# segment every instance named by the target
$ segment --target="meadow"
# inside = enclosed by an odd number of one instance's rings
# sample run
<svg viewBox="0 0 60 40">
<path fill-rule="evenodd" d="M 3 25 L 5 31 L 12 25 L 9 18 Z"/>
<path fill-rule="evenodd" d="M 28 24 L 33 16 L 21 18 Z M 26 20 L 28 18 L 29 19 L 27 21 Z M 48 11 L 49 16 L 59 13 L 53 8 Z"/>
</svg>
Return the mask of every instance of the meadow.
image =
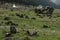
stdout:
<svg viewBox="0 0 60 40">
<path fill-rule="evenodd" d="M 50 18 L 45 15 L 42 19 L 40 16 L 36 16 L 36 13 L 33 11 L 27 9 L 23 10 L 19 10 L 13 9 L 13 11 L 9 10 L 11 9 L 6 9 L 0 8 L 0 22 L 4 22 L 2 23 L 4 24 L 0 25 L 0 40 L 5 40 L 5 33 L 11 31 L 9 29 L 9 25 L 7 25 L 4 23 L 8 21 L 6 20 L 4 20 L 4 18 L 7 14 L 10 18 L 10 21 L 14 21 L 13 22 L 18 24 L 18 26 L 15 26 L 17 30 L 18 31 L 20 32 L 12 35 L 12 40 L 16 39 L 17 40 L 22 40 L 28 35 L 24 34 L 27 32 L 23 31 L 23 29 L 28 30 L 26 29 L 31 29 L 32 32 L 34 28 L 38 29 L 39 30 L 38 35 L 39 36 L 31 36 L 33 37 L 29 36 L 27 36 L 31 39 L 29 40 L 60 40 L 60 14 L 54 13 L 53 14 L 51 19 L 48 19 Z M 16 17 L 16 13 L 21 14 L 23 14 L 28 15 L 29 19 L 25 18 L 19 18 L 17 15 Z M 46 25 L 50 27 L 48 28 L 43 28 L 43 25 Z M 32 17 L 37 18 L 35 19 L 31 19 Z M 43 16 L 42 13 L 41 16 Z M 2 27 L 1 28 L 1 26 L 2 26 Z"/>
</svg>

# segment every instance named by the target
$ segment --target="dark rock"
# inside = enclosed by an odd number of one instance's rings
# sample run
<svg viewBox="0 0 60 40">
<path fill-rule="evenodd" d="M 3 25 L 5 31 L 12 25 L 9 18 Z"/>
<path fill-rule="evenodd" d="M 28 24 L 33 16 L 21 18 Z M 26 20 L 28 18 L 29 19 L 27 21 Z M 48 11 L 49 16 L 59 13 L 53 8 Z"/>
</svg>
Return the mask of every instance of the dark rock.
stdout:
<svg viewBox="0 0 60 40">
<path fill-rule="evenodd" d="M 48 16 L 51 16 L 54 10 L 54 8 L 53 7 L 46 7 L 47 8 L 37 9 L 36 7 L 34 11 L 35 11 L 35 13 L 37 13 L 37 14 L 48 14 Z M 49 15 L 50 14 L 50 15 Z"/>
<path fill-rule="evenodd" d="M 43 28 L 49 28 L 49 26 L 45 25 L 43 25 Z"/>
<path fill-rule="evenodd" d="M 6 33 L 5 37 L 11 37 L 11 33 Z"/>
<path fill-rule="evenodd" d="M 60 17 L 60 15 L 57 15 L 57 17 Z"/>
<path fill-rule="evenodd" d="M 10 32 L 11 34 L 15 34 L 17 32 L 15 26 L 11 25 L 10 26 Z"/>
<path fill-rule="evenodd" d="M 20 14 L 16 13 L 16 16 L 20 16 Z"/>
<path fill-rule="evenodd" d="M 11 21 L 9 21 L 4 24 L 11 25 L 9 24 L 13 25 L 18 26 L 18 24 Z"/>
<path fill-rule="evenodd" d="M 25 18 L 28 19 L 30 18 L 26 15 Z"/>
<path fill-rule="evenodd" d="M 10 17 L 9 16 L 5 16 L 4 20 L 10 20 Z"/>
<path fill-rule="evenodd" d="M 33 17 L 30 19 L 37 20 L 35 19 L 37 18 Z"/>
<path fill-rule="evenodd" d="M 13 23 L 12 21 L 7 21 L 5 24 L 9 25 Z"/>
<path fill-rule="evenodd" d="M 20 14 L 16 13 L 16 17 L 17 16 L 21 18 L 24 18 L 24 14 Z"/>
<path fill-rule="evenodd" d="M 24 15 L 22 14 L 20 14 L 20 18 L 24 18 Z"/>
</svg>

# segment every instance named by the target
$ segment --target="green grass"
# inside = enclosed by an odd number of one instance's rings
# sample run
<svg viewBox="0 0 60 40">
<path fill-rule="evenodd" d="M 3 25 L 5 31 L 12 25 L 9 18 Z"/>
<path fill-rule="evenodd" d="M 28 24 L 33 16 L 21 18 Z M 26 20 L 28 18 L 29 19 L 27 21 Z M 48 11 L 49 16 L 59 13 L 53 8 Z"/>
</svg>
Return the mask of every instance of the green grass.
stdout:
<svg viewBox="0 0 60 40">
<path fill-rule="evenodd" d="M 34 11 L 24 10 L 16 10 L 12 11 L 4 9 L 0 9 L 0 22 L 3 21 L 5 23 L 7 21 L 3 20 L 6 15 L 10 15 L 13 14 L 15 16 L 10 16 L 10 20 L 14 22 L 19 24 L 19 26 L 16 26 L 17 31 L 21 31 L 19 32 L 21 33 L 13 34 L 12 39 L 16 38 L 17 37 L 21 39 L 22 39 L 26 36 L 28 36 L 24 33 L 26 32 L 19 29 L 25 29 L 32 28 L 33 30 L 34 27 L 42 31 L 39 31 L 38 35 L 40 36 L 38 36 L 28 37 L 32 39 L 30 40 L 60 40 L 60 17 L 57 17 L 58 14 L 53 14 L 52 18 L 50 19 L 48 19 L 50 18 L 45 16 L 44 18 L 40 18 L 38 15 L 37 17 Z M 4 40 L 6 38 L 1 38 L 5 36 L 4 30 L 5 31 L 9 32 L 9 28 L 0 28 L 0 40 Z M 16 13 L 28 15 L 30 19 L 22 18 L 20 18 L 15 15 Z M 51 27 L 46 29 L 42 27 L 44 25 L 49 25 L 47 26 Z M 37 20 L 33 20 L 30 18 L 35 17 L 36 19 Z M 3 24 L 1 25 L 3 26 L 7 26 L 9 25 Z M 53 32 L 53 30 L 56 30 L 56 32 Z M 25 25 L 27 26 L 22 26 Z M 56 21 L 57 19 L 57 23 Z M 60 14 L 59 13 L 59 15 L 60 15 Z"/>
</svg>

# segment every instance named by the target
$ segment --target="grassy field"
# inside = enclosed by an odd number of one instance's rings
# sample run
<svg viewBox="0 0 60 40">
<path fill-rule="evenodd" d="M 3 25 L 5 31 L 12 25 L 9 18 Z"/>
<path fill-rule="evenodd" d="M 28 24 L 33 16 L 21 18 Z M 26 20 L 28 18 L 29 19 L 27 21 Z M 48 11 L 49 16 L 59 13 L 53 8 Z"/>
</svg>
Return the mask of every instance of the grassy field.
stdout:
<svg viewBox="0 0 60 40">
<path fill-rule="evenodd" d="M 23 29 L 28 30 L 26 29 L 31 29 L 33 32 L 33 28 L 35 28 L 39 29 L 38 36 L 31 36 L 33 37 L 27 36 L 32 40 L 60 40 L 60 17 L 56 17 L 59 16 L 60 16 L 60 14 L 54 14 L 54 12 L 51 19 L 48 19 L 50 18 L 46 16 L 42 18 L 41 18 L 38 16 L 36 16 L 35 12 L 27 9 L 25 10 L 14 10 L 12 11 L 8 9 L 4 9 L 0 8 L 0 22 L 4 22 L 1 26 L 3 27 L 0 27 L 0 40 L 5 40 L 4 35 L 5 37 L 5 31 L 8 32 L 9 32 L 9 25 L 7 25 L 4 23 L 8 21 L 4 20 L 4 17 L 7 15 L 9 15 L 11 21 L 13 21 L 13 22 L 18 24 L 18 26 L 15 26 L 18 32 L 19 31 L 21 33 L 14 34 L 12 35 L 12 39 L 14 40 L 14 38 L 17 38 L 17 40 L 22 40 L 28 35 L 26 35 L 24 30 L 23 32 Z M 16 13 L 28 15 L 29 17 L 29 19 L 24 18 L 20 18 L 16 16 Z M 46 25 L 50 27 L 48 28 L 43 28 L 43 25 Z M 37 19 L 34 20 L 30 18 L 35 17 Z M 27 26 L 24 26 L 25 25 Z M 6 26 L 7 26 L 7 27 L 6 28 Z"/>
</svg>

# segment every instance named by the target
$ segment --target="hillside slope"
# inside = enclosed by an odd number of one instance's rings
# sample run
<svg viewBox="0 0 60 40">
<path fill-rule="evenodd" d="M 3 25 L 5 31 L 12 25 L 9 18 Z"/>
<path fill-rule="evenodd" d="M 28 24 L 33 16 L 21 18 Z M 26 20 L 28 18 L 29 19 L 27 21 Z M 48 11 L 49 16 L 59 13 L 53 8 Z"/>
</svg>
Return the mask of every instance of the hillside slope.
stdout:
<svg viewBox="0 0 60 40">
<path fill-rule="evenodd" d="M 18 27 L 17 25 L 15 26 L 17 30 L 19 33 L 14 34 L 11 36 L 12 40 L 17 40 L 15 39 L 22 40 L 26 39 L 27 36 L 30 40 L 60 40 L 60 15 L 58 14 L 53 14 L 51 19 L 48 19 L 50 18 L 45 15 L 44 17 L 42 14 L 39 16 L 37 16 L 35 12 L 31 10 L 27 9 L 23 10 L 19 10 L 13 9 L 13 11 L 9 9 L 6 9 L 0 8 L 0 22 L 4 22 L 0 25 L 0 40 L 5 40 L 5 36 L 6 32 L 9 32 L 10 30 L 10 25 L 7 25 L 6 22 L 11 21 L 14 23 L 18 24 Z M 32 36 L 30 36 L 26 34 L 26 30 L 30 30 L 32 33 L 34 29 L 37 29 L 38 31 L 38 35 Z M 23 14 L 26 15 L 22 18 L 18 16 L 16 16 L 17 12 L 20 16 L 20 14 Z M 7 16 L 9 16 L 9 20 L 5 20 L 3 19 Z M 43 27 L 43 25 L 47 25 L 49 27 L 45 28 Z M 25 17 L 27 14 L 28 18 L 26 17 Z"/>
<path fill-rule="evenodd" d="M 23 3 L 21 4 L 33 5 L 40 5 L 47 6 L 51 6 L 55 8 L 60 8 L 60 5 L 57 5 L 50 0 L 12 0 L 14 1 L 10 0 L 4 0 L 4 1 L 8 2 L 17 3 L 21 3 L 19 4 Z M 3 0 L 0 0 L 1 1 L 3 1 Z"/>
</svg>

